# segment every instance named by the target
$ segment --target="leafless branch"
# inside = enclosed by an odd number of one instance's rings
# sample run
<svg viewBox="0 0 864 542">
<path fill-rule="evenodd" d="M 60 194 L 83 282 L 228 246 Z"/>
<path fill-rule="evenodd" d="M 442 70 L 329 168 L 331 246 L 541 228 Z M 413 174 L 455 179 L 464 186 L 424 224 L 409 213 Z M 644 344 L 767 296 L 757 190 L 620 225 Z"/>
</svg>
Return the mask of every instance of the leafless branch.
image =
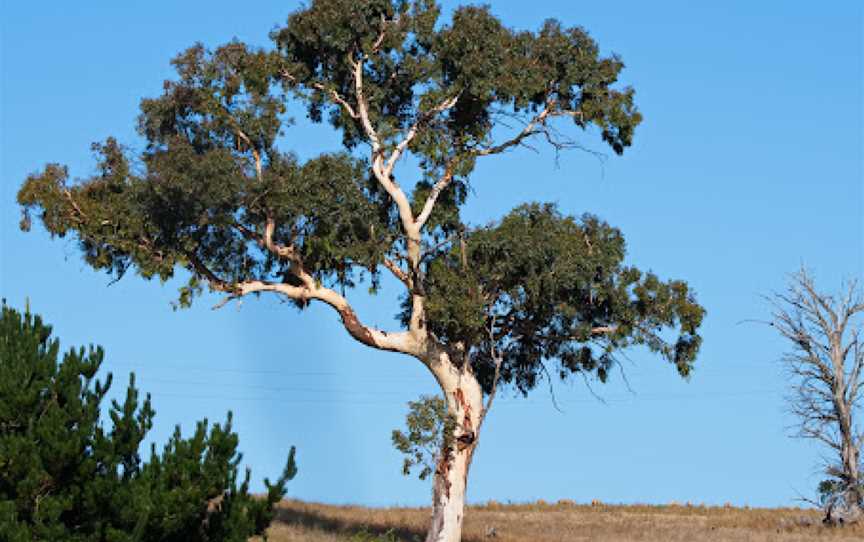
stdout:
<svg viewBox="0 0 864 542">
<path fill-rule="evenodd" d="M 330 88 L 319 82 L 314 82 L 307 84 L 314 89 L 323 92 L 328 95 L 335 103 L 343 108 L 351 118 L 358 119 L 360 118 L 354 107 L 340 94 L 334 89 Z M 283 70 L 281 74 L 283 78 L 291 83 L 296 83 L 296 78 L 287 71 Z"/>
<path fill-rule="evenodd" d="M 548 106 L 531 120 L 527 124 L 519 134 L 512 138 L 500 144 L 475 150 L 473 154 L 477 156 L 486 156 L 501 153 L 512 147 L 516 146 L 522 143 L 525 139 L 544 131 L 538 127 L 544 124 L 552 112 L 551 106 Z"/>
<path fill-rule="evenodd" d="M 496 346 L 495 327 L 496 317 L 493 315 L 490 319 L 488 329 L 487 329 L 490 347 L 490 355 L 495 365 L 495 369 L 493 377 L 493 381 L 486 405 L 481 416 L 481 423 L 490 409 L 494 401 L 497 392 L 497 388 L 500 378 L 500 372 L 503 361 L 503 355 L 498 350 Z"/>
<path fill-rule="evenodd" d="M 560 413 L 566 413 L 560 407 L 557 401 L 554 389 L 554 382 L 545 365 L 541 360 L 539 365 L 548 383 L 549 387 L 550 398 L 554 408 Z"/>
<path fill-rule="evenodd" d="M 605 405 L 607 404 L 606 400 L 597 394 L 594 390 L 590 383 L 589 379 L 584 371 L 579 371 L 587 388 L 593 397 L 601 403 Z"/>
<path fill-rule="evenodd" d="M 399 280 L 408 288 L 411 289 L 411 281 L 409 276 L 401 269 L 397 263 L 392 260 L 388 258 L 384 258 L 383 262 L 385 267 Z"/>
<path fill-rule="evenodd" d="M 854 281 L 842 296 L 836 297 L 820 293 L 809 273 L 803 269 L 793 275 L 785 292 L 775 294 L 771 299 L 773 308 L 771 325 L 793 346 L 781 359 L 794 384 L 787 399 L 790 411 L 797 420 L 795 436 L 819 441 L 830 450 L 838 460 L 826 468 L 826 474 L 843 482 L 859 507 L 862 500 L 860 453 L 861 449 L 861 432 L 857 429 L 856 416 L 860 411 L 862 396 L 861 372 L 864 359 L 859 341 L 861 330 L 860 323 L 856 318 L 864 312 L 864 304 Z"/>
<path fill-rule="evenodd" d="M 441 178 L 436 182 L 424 203 L 424 205 L 420 213 L 415 220 L 418 227 L 423 227 L 430 217 L 435 204 L 439 195 L 450 183 L 453 177 L 453 171 L 452 166 L 448 166 Z"/>
</svg>

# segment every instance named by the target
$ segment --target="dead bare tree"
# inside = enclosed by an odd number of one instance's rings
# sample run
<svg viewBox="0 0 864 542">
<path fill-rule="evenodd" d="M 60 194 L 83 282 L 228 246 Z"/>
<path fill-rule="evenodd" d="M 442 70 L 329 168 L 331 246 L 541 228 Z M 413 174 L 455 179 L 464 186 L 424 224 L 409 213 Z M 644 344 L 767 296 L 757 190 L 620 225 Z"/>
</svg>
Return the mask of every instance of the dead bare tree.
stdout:
<svg viewBox="0 0 864 542">
<path fill-rule="evenodd" d="M 794 347 L 781 358 L 792 380 L 792 391 L 787 397 L 791 412 L 797 419 L 794 436 L 817 440 L 830 450 L 830 456 L 826 459 L 825 472 L 830 478 L 819 485 L 827 521 L 834 523 L 855 521 L 864 517 L 864 480 L 860 460 L 864 436 L 856 423 L 856 416 L 860 411 L 864 385 L 861 378 L 864 355 L 861 338 L 864 310 L 864 298 L 856 280 L 848 281 L 842 288 L 839 296 L 823 294 L 816 289 L 812 276 L 807 270 L 802 269 L 793 275 L 785 292 L 772 296 L 772 324 Z"/>
</svg>

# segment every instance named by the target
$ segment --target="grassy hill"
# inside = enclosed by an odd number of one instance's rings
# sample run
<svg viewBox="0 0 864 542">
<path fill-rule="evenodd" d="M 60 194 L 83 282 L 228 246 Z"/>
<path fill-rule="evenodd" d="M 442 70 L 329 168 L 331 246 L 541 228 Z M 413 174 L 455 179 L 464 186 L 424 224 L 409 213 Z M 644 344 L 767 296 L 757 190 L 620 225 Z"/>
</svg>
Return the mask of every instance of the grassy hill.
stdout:
<svg viewBox="0 0 864 542">
<path fill-rule="evenodd" d="M 585 505 L 567 501 L 504 505 L 492 502 L 481 506 L 471 506 L 465 516 L 464 542 L 616 542 L 629 541 L 652 542 L 807 542 L 815 540 L 859 542 L 864 539 L 864 525 L 842 528 L 830 528 L 821 526 L 819 511 L 792 508 L 780 509 L 759 509 L 678 505 L 608 505 L 597 503 Z M 390 508 L 384 509 L 314 504 L 297 501 L 284 501 L 269 532 L 270 542 L 422 542 L 429 513 L 425 508 Z"/>
</svg>

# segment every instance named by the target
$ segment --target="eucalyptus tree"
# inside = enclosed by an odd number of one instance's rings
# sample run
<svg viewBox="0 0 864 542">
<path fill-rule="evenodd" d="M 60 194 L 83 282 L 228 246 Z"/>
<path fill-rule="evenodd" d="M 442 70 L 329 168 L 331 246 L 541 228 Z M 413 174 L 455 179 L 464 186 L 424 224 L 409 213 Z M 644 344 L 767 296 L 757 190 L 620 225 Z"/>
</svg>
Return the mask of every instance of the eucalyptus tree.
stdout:
<svg viewBox="0 0 864 542">
<path fill-rule="evenodd" d="M 604 56 L 587 32 L 549 19 L 536 32 L 509 29 L 485 7 L 460 7 L 445 22 L 434 0 L 313 0 L 270 34 L 274 47 L 260 50 L 235 41 L 212 50 L 197 44 L 173 59 L 178 78 L 165 82 L 163 95 L 142 101 L 138 127 L 147 147 L 135 156 L 112 138 L 96 145 L 98 172 L 73 184 L 65 167 L 52 163 L 26 180 L 18 195 L 27 228 L 34 211 L 51 234 L 76 236 L 87 264 L 121 276 L 131 268 L 144 278 L 170 279 L 181 268 L 189 274 L 178 300 L 184 306 L 207 289 L 224 296 L 220 304 L 252 294 L 270 293 L 289 300 L 301 309 L 316 301 L 332 307 L 353 339 L 368 347 L 408 355 L 425 365 L 440 386 L 453 427 L 435 466 L 430 540 L 456 541 L 460 536 L 468 471 L 486 413 L 502 385 L 527 393 L 546 375 L 595 375 L 604 381 L 622 348 L 641 344 L 669 361 L 686 377 L 702 342 L 697 332 L 704 314 L 685 281 L 667 281 L 624 264 L 625 244 L 621 232 L 594 216 L 566 217 L 549 204 L 523 203 L 493 225 L 468 225 L 460 213 L 477 163 L 532 144 L 549 144 L 557 151 L 583 147 L 579 134 L 600 138 L 619 155 L 630 145 L 641 116 L 634 104 L 634 91 L 616 82 L 624 64 L 617 56 Z M 286 104 L 293 99 L 302 103 L 312 121 L 328 123 L 341 134 L 345 150 L 301 161 L 285 150 Z M 385 272 L 402 288 L 399 329 L 384 330 L 365 324 L 345 295 L 364 281 L 376 292 Z"/>
</svg>

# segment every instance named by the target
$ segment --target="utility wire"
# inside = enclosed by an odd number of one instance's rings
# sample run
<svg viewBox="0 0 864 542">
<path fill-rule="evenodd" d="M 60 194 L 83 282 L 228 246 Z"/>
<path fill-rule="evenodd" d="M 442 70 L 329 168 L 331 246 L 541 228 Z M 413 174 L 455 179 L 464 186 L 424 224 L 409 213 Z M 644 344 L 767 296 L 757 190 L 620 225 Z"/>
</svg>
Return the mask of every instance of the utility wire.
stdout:
<svg viewBox="0 0 864 542">
<path fill-rule="evenodd" d="M 178 380 L 174 379 L 153 378 L 145 376 L 141 379 L 145 382 L 155 382 L 200 387 L 230 387 L 236 389 L 243 389 L 284 392 L 334 394 L 363 394 L 404 396 L 406 390 L 395 391 L 391 390 L 361 390 L 351 389 L 261 386 L 253 384 Z M 649 400 L 699 399 L 716 397 L 720 398 L 759 395 L 765 395 L 782 393 L 780 389 L 764 389 L 714 392 L 710 391 L 703 392 L 667 393 L 660 393 L 632 394 L 625 397 L 611 398 L 604 398 L 608 401 L 622 402 Z M 569 401 L 584 402 L 596 402 L 596 399 L 581 399 Z M 415 393 L 423 393 L 422 390 Z M 519 403 L 526 400 L 518 400 Z"/>
<path fill-rule="evenodd" d="M 280 370 L 237 369 L 215 368 L 203 366 L 190 366 L 179 364 L 170 366 L 164 365 L 139 364 L 105 363 L 102 367 L 110 371 L 117 371 L 121 368 L 125 369 L 148 370 L 152 369 L 164 371 L 179 372 L 183 371 L 217 373 L 256 374 L 270 374 L 288 376 L 347 376 L 345 372 L 329 371 L 305 371 L 296 372 Z M 383 380 L 403 380 L 426 381 L 424 378 L 406 375 L 378 375 L 374 376 L 352 376 L 352 378 Z"/>
<path fill-rule="evenodd" d="M 221 394 L 192 394 L 164 392 L 158 391 L 150 394 L 155 397 L 163 397 L 189 399 L 266 402 L 290 404 L 320 404 L 381 405 L 404 405 L 404 401 L 395 399 L 379 401 L 360 398 L 341 398 L 337 397 L 324 399 L 308 398 L 290 398 L 255 396 L 251 397 L 225 395 Z M 639 403 L 645 401 L 671 401 L 679 400 L 688 401 L 719 400 L 747 396 L 766 396 L 780 394 L 777 390 L 748 390 L 737 392 L 726 392 L 695 394 L 656 394 L 642 397 L 638 395 L 624 398 L 606 398 L 606 403 Z M 536 399 L 503 399 L 495 404 L 513 405 L 520 404 L 536 404 L 540 402 Z M 582 399 L 558 400 L 562 404 L 601 404 L 596 399 L 586 398 Z M 383 392 L 369 392 L 379 396 Z"/>
<path fill-rule="evenodd" d="M 143 382 L 155 382 L 205 387 L 212 386 L 217 386 L 279 392 L 321 393 L 324 394 L 336 393 L 355 394 L 370 394 L 404 395 L 404 391 L 387 391 L 320 388 L 288 387 L 276 387 L 230 383 L 220 383 L 166 379 L 143 377 Z"/>
</svg>

